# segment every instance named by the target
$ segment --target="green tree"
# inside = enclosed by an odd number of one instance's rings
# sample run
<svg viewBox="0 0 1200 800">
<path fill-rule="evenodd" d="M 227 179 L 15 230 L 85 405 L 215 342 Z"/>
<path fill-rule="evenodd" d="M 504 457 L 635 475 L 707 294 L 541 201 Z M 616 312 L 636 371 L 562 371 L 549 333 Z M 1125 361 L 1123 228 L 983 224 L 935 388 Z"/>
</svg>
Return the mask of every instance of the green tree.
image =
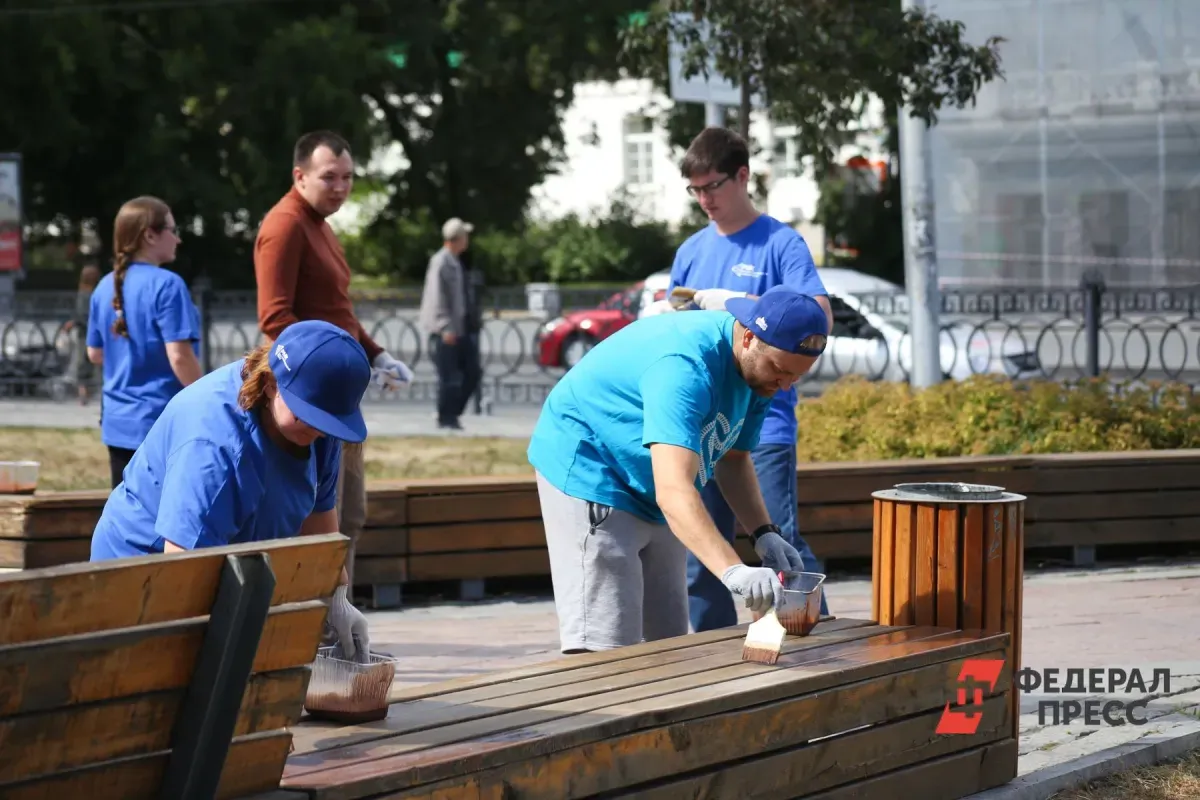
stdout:
<svg viewBox="0 0 1200 800">
<path fill-rule="evenodd" d="M 531 190 L 560 162 L 563 150 L 561 119 L 581 79 L 617 77 L 618 25 L 638 4 L 630 0 L 527 0 L 519 4 L 490 0 L 438 0 L 423 4 L 395 0 L 297 0 L 285 3 L 162 4 L 129 2 L 0 11 L 0 149 L 24 153 L 29 218 L 38 236 L 76 239 L 90 227 L 106 242 L 118 205 L 137 194 L 154 193 L 169 201 L 186 234 L 177 268 L 187 276 L 205 270 L 222 286 L 250 286 L 253 282 L 250 253 L 257 223 L 289 185 L 291 145 L 304 130 L 333 127 L 352 141 L 364 178 L 386 193 L 387 205 L 367 236 L 377 239 L 369 250 L 377 265 L 425 263 L 427 241 L 412 241 L 412 233 L 455 214 L 472 220 L 482 229 L 514 230 L 523 218 Z M 392 143 L 399 147 L 401 167 L 393 174 L 367 172 L 368 153 Z"/>
<path fill-rule="evenodd" d="M 820 193 L 815 221 L 824 229 L 827 253 L 826 265 L 846 267 L 878 276 L 903 286 L 905 282 L 903 236 L 901 170 L 891 170 L 881 183 L 871 180 L 861 171 L 849 170 L 843 165 L 825 165 L 818 173 Z M 884 148 L 893 164 L 898 162 L 899 141 L 896 115 L 892 113 L 887 118 Z"/>
<path fill-rule="evenodd" d="M 963 24 L 923 10 L 901 8 L 900 0 L 659 0 L 642 24 L 627 27 L 622 38 L 625 64 L 667 86 L 667 47 L 671 36 L 681 42 L 683 72 L 686 76 L 709 75 L 709 65 L 742 85 L 742 103 L 737 120 L 745 134 L 750 96 L 757 94 L 767 99 L 775 123 L 797 125 L 801 151 L 826 163 L 861 119 L 868 97 L 877 96 L 889 109 L 908 103 L 914 115 L 932 125 L 939 109 L 949 104 L 960 107 L 972 102 L 981 85 L 1002 75 L 997 49 L 1001 39 L 993 36 L 977 47 L 965 40 Z M 676 113 L 689 116 L 686 124 L 672 125 L 673 130 L 693 133 L 699 129 L 697 105 L 687 103 Z"/>
</svg>

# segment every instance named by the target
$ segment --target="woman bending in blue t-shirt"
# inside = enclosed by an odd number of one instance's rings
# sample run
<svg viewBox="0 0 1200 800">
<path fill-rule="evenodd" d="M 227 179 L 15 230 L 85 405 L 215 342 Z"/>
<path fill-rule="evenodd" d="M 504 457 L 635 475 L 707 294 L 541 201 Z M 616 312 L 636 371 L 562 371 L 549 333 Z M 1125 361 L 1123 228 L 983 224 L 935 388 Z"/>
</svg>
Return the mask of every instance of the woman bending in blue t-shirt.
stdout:
<svg viewBox="0 0 1200 800">
<path fill-rule="evenodd" d="M 144 195 L 124 203 L 115 218 L 113 243 L 114 271 L 100 280 L 92 296 L 86 343 L 89 361 L 103 365 L 101 420 L 102 441 L 108 447 L 112 487 L 120 483 L 126 465 L 169 400 L 183 388 L 197 380 L 203 374 L 199 363 L 199 316 L 182 277 L 160 266 L 174 261 L 180 238 L 170 208 L 160 199 Z"/>
<path fill-rule="evenodd" d="M 371 368 L 361 344 L 341 329 L 323 321 L 301 321 L 286 328 L 273 345 L 262 345 L 240 360 L 217 369 L 181 391 L 167 405 L 126 467 L 123 481 L 111 492 L 92 537 L 91 560 L 94 561 L 339 531 L 336 503 L 342 441 L 360 443 L 367 437 L 360 404 L 370 382 Z M 365 617 L 349 602 L 344 568 L 328 618 L 347 658 L 355 653 L 354 635 L 369 649 Z"/>
</svg>

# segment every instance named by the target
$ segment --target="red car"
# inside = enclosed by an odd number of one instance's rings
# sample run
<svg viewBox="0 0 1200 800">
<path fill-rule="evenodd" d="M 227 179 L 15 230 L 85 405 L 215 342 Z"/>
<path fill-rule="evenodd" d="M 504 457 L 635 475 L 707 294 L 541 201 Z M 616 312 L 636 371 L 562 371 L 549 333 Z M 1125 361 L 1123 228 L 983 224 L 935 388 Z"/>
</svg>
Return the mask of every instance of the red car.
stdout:
<svg viewBox="0 0 1200 800">
<path fill-rule="evenodd" d="M 542 367 L 570 369 L 598 342 L 636 320 L 644 303 L 661 297 L 646 298 L 647 281 L 640 281 L 627 289 L 612 296 L 595 308 L 569 312 L 542 325 L 535 336 L 535 347 L 538 364 Z M 656 294 L 665 294 L 665 288 Z"/>
</svg>

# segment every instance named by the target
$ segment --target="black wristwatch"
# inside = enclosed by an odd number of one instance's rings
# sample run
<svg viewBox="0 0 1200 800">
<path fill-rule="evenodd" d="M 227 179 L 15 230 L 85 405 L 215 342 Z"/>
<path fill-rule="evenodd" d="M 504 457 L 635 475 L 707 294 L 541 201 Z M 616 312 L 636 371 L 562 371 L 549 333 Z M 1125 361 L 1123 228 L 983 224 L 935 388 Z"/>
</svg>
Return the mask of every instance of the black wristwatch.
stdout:
<svg viewBox="0 0 1200 800">
<path fill-rule="evenodd" d="M 751 544 L 756 546 L 758 538 L 769 532 L 773 532 L 777 534 L 781 534 L 781 529 L 776 525 L 772 523 L 768 523 L 761 526 L 750 533 Z"/>
</svg>

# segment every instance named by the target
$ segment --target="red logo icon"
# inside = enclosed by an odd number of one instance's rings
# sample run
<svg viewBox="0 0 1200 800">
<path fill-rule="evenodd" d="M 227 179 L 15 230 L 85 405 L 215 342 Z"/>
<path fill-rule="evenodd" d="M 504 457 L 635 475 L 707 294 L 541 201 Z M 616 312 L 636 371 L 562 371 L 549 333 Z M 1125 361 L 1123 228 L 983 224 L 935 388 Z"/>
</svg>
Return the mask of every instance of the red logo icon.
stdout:
<svg viewBox="0 0 1200 800">
<path fill-rule="evenodd" d="M 1004 663 L 1004 659 L 967 659 L 960 670 L 957 682 L 957 708 L 952 708 L 948 701 L 936 729 L 936 734 L 974 734 L 980 725 L 985 692 L 991 692 L 996 684 Z"/>
</svg>

